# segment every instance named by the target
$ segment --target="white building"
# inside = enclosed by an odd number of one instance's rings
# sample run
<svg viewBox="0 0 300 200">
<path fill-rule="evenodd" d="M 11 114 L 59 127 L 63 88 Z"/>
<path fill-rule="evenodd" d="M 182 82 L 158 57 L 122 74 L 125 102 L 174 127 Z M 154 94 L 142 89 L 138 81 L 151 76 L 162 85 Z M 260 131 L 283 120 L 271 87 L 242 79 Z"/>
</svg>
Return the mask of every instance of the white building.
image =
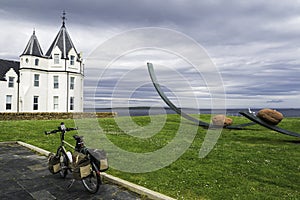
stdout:
<svg viewBox="0 0 300 200">
<path fill-rule="evenodd" d="M 46 54 L 43 53 L 34 31 L 24 51 L 20 56 L 20 62 L 3 60 L 0 59 L 0 112 L 83 112 L 83 82 L 84 78 L 83 65 L 81 56 L 77 51 L 66 29 L 64 20 L 64 16 L 62 26 Z"/>
</svg>

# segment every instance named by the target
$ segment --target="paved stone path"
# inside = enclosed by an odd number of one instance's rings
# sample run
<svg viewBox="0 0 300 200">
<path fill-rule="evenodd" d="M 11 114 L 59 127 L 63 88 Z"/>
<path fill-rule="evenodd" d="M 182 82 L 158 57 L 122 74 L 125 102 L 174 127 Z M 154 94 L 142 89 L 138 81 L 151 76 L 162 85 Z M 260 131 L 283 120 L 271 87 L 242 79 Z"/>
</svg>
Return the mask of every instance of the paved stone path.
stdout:
<svg viewBox="0 0 300 200">
<path fill-rule="evenodd" d="M 78 199 L 91 200 L 137 200 L 141 198 L 138 195 L 130 192 L 119 187 L 108 183 L 103 183 L 96 194 L 89 194 L 85 189 L 81 182 L 82 181 L 76 181 L 70 189 L 66 191 L 66 187 L 71 179 L 71 175 L 69 175 L 64 179 L 60 178 L 59 174 L 52 175 L 47 168 L 47 158 L 36 154 L 28 149 L 17 144 L 0 143 L 0 199 L 3 200 L 9 199 L 18 200 L 27 200 L 31 199 L 46 200 L 60 199 L 65 200 L 71 199 L 74 200 Z"/>
</svg>

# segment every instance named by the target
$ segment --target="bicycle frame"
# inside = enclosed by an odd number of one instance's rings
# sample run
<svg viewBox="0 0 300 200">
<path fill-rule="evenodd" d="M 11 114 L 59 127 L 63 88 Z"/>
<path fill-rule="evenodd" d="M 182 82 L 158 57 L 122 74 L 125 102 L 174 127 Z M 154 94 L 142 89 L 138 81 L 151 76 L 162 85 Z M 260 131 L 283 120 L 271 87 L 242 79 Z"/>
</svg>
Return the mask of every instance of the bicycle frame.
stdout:
<svg viewBox="0 0 300 200">
<path fill-rule="evenodd" d="M 71 144 L 64 140 L 64 137 L 65 131 L 63 131 L 60 133 L 60 137 L 61 143 L 58 149 L 59 151 L 60 148 L 64 150 L 63 151 L 66 155 L 67 149 L 66 151 L 65 145 L 70 146 L 68 147 L 72 148 L 72 150 L 75 150 L 75 146 L 71 145 Z"/>
<path fill-rule="evenodd" d="M 45 132 L 46 136 L 47 135 L 54 133 L 60 132 L 60 144 L 57 150 L 56 155 L 59 156 L 60 169 L 59 173 L 62 178 L 65 178 L 68 173 L 68 170 L 73 173 L 73 177 L 74 175 L 73 166 L 70 165 L 72 162 L 69 157 L 66 147 L 70 147 L 73 151 L 79 152 L 84 154 L 89 157 L 90 163 L 90 174 L 81 178 L 81 180 L 85 188 L 91 193 L 96 193 L 98 190 L 101 183 L 100 174 L 100 167 L 97 166 L 90 158 L 90 154 L 84 144 L 83 140 L 81 136 L 75 135 L 73 137 L 76 141 L 76 146 L 71 145 L 71 144 L 66 141 L 65 140 L 65 133 L 68 131 L 73 130 L 77 130 L 77 128 L 66 128 L 63 121 L 58 129 L 59 130 L 54 130 L 49 132 Z M 67 188 L 70 188 L 73 184 L 75 180 L 76 178 L 77 180 L 77 175 L 75 175 L 75 178 L 73 178 Z M 75 174 L 79 173 L 76 170 Z"/>
</svg>

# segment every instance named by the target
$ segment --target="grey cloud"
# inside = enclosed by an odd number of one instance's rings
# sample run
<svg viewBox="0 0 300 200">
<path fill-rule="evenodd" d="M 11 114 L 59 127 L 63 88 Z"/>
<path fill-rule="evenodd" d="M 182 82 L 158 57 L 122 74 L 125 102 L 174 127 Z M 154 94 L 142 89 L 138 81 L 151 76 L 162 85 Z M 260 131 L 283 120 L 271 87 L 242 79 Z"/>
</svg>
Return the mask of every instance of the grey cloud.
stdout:
<svg viewBox="0 0 300 200">
<path fill-rule="evenodd" d="M 271 100 L 267 101 L 267 103 L 281 103 L 285 101 L 282 100 Z"/>
<path fill-rule="evenodd" d="M 98 1 L 94 0 L 84 1 L 74 0 L 56 1 L 43 1 L 25 0 L 21 5 L 19 1 L 13 0 L 9 1 L 1 1 L 0 15 L 1 35 L 1 46 L 10 48 L 1 49 L 0 55 L 6 58 L 13 55 L 17 58 L 29 38 L 24 32 L 28 26 L 35 27 L 51 27 L 53 34 L 47 39 L 52 40 L 61 22 L 60 17 L 63 9 L 67 11 L 67 27 L 71 26 L 70 33 L 77 48 L 87 54 L 94 48 L 94 43 L 105 40 L 115 34 L 133 28 L 149 26 L 156 26 L 173 29 L 189 36 L 205 48 L 216 64 L 223 79 L 228 100 L 254 100 L 259 99 L 263 102 L 272 103 L 267 99 L 287 99 L 292 96 L 299 95 L 300 81 L 299 41 L 300 27 L 299 12 L 300 6 L 299 2 L 291 0 L 283 1 L 262 1 L 258 0 L 248 1 L 231 0 L 227 1 L 218 0 L 212 1 L 174 0 L 158 1 L 160 0 L 146 1 L 133 0 L 129 1 L 114 0 Z M 160 100 L 152 86 L 145 66 L 145 57 L 133 55 L 120 62 L 128 62 L 120 67 L 116 66 L 100 77 L 102 71 L 90 69 L 87 65 L 85 87 L 85 93 L 86 99 L 92 100 L 93 96 L 103 103 L 110 103 L 104 99 L 109 97 L 117 86 L 116 94 L 119 99 L 132 95 L 136 102 L 138 96 L 143 103 L 146 98 L 160 102 Z M 158 79 L 163 86 L 182 98 L 189 98 L 194 89 L 198 91 L 204 89 L 199 94 L 199 98 L 206 98 L 205 77 L 198 75 L 188 66 L 162 54 L 153 54 L 151 58 L 156 61 L 167 65 L 171 68 L 158 69 Z M 123 77 L 124 73 L 128 72 L 127 66 L 136 65 L 145 67 Z M 158 42 L 168 45 L 181 46 L 170 38 L 163 38 Z M 183 84 L 176 71 L 186 78 L 188 83 Z M 7 40 L 11 44 L 12 38 L 16 44 L 7 45 Z M 9 27 L 13 26 L 17 25 L 18 29 Z M 142 39 L 150 40 L 153 38 L 149 37 Z M 97 95 L 93 94 L 97 87 Z M 209 75 L 210 79 L 214 77 Z M 127 42 L 135 42 L 131 40 Z"/>
</svg>

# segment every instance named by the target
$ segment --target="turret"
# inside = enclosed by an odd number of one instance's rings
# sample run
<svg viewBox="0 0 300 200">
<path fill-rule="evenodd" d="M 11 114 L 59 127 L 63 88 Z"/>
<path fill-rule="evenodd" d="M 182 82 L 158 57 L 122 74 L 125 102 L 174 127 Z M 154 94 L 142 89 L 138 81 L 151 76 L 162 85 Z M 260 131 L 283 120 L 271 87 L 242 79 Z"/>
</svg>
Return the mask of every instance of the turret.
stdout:
<svg viewBox="0 0 300 200">
<path fill-rule="evenodd" d="M 20 56 L 21 66 L 20 64 L 21 69 L 22 67 L 35 66 L 39 66 L 40 64 L 40 58 L 44 58 L 44 56 L 41 48 L 37 38 L 35 34 L 35 30 L 34 30 L 32 35 L 29 40 L 24 51 L 23 52 Z"/>
</svg>

